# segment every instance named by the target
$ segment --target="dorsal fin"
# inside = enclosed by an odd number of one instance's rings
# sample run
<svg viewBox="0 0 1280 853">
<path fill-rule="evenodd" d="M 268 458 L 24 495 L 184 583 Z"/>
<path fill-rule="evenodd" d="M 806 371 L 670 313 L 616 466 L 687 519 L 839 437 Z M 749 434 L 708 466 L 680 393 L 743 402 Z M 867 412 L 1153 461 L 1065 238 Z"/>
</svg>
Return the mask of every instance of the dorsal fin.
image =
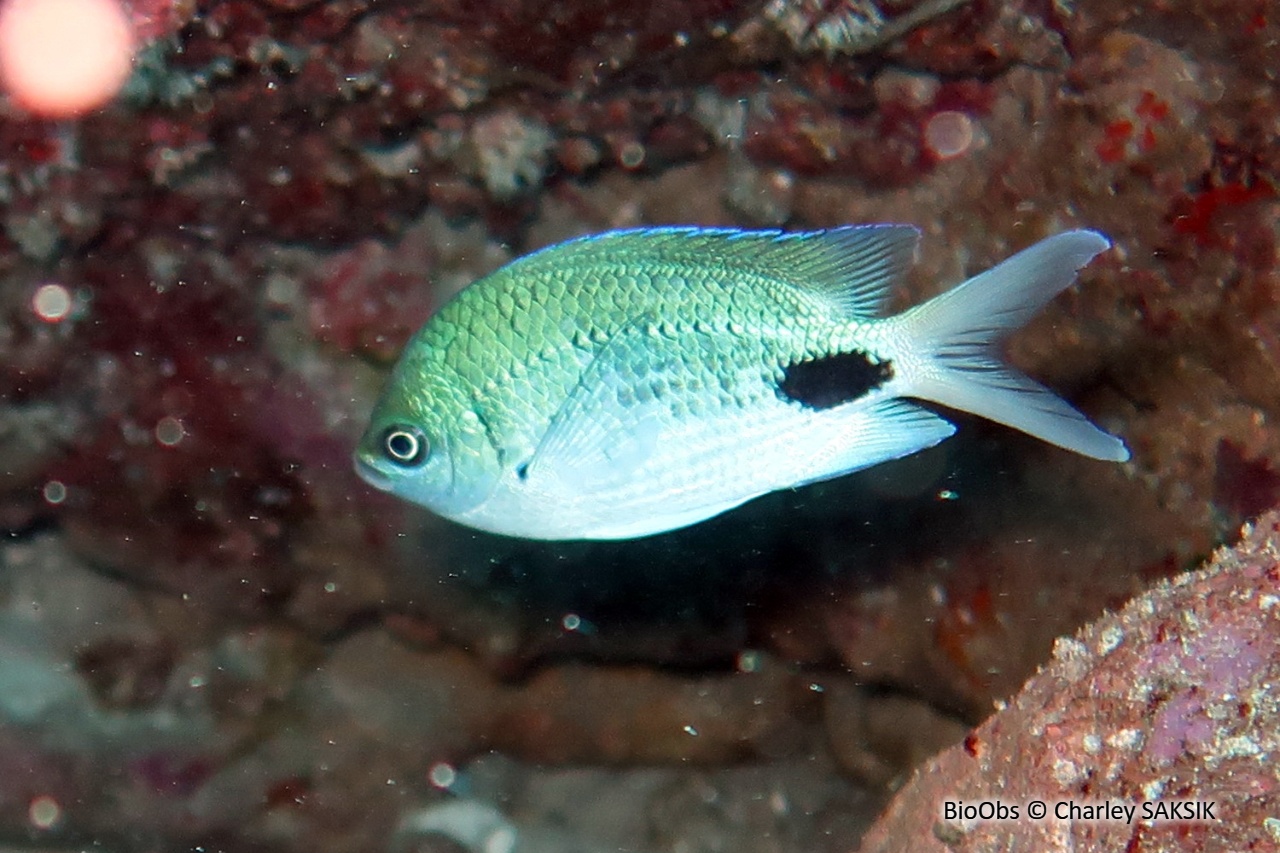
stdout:
<svg viewBox="0 0 1280 853">
<path fill-rule="evenodd" d="M 711 264 L 765 275 L 826 298 L 836 312 L 852 320 L 879 317 L 889 290 L 911 263 L 920 234 L 912 225 L 880 225 L 846 226 L 823 230 L 792 232 L 686 226 L 642 228 L 610 231 L 571 240 L 528 255 L 512 265 L 533 265 L 545 261 L 562 262 L 565 253 L 591 255 L 598 253 L 635 252 L 648 254 L 655 259 Z"/>
<path fill-rule="evenodd" d="M 870 319 L 881 316 L 885 302 L 892 288 L 912 262 L 920 234 L 912 225 L 865 225 L 841 227 L 818 231 L 782 233 L 772 232 L 738 232 L 744 236 L 730 239 L 750 239 L 756 235 L 773 234 L 771 239 L 759 241 L 757 250 L 764 262 L 779 264 L 779 275 L 804 289 L 821 293 L 830 300 L 838 312 L 851 319 Z"/>
</svg>

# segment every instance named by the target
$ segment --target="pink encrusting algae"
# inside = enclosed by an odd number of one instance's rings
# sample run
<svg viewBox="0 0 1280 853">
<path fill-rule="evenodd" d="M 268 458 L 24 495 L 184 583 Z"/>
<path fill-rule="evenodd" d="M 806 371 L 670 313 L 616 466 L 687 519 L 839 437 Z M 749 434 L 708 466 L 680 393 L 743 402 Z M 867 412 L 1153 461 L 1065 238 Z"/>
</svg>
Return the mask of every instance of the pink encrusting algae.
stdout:
<svg viewBox="0 0 1280 853">
<path fill-rule="evenodd" d="M 1280 580 L 1280 512 L 1270 512 L 1248 528 L 1239 547 L 1221 550 L 1207 566 L 1164 582 L 1056 644 L 1052 659 L 1003 707 L 964 740 L 921 766 L 862 843 L 862 853 L 1032 849 L 1046 851 L 1139 850 L 1151 853 L 1270 850 L 1280 843 L 1275 807 L 1280 790 L 1274 759 L 1280 744 Z M 947 818 L 947 805 L 960 803 L 1016 806 L 1023 819 Z M 1071 807 L 1113 803 L 1106 819 L 1091 819 Z M 1040 820 L 1025 810 L 1038 801 L 1048 806 Z"/>
</svg>

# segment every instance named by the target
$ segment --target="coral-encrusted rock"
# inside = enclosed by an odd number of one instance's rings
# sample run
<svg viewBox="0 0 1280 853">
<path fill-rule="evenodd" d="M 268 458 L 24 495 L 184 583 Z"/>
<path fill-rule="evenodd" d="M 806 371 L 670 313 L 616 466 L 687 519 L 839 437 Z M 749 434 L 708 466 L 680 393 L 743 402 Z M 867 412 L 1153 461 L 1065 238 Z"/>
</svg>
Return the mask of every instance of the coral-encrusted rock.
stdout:
<svg viewBox="0 0 1280 853">
<path fill-rule="evenodd" d="M 1056 645 L 1053 658 L 1006 707 L 956 746 L 924 765 L 864 840 L 863 853 L 1000 850 L 1077 851 L 1114 850 L 1175 851 L 1276 849 L 1280 836 L 1276 815 L 1280 782 L 1275 759 L 1280 743 L 1280 511 L 1261 518 L 1235 550 L 1220 552 L 1207 567 L 1164 583 Z M 1055 820 L 1055 803 L 1097 804 L 1107 802 L 1137 808 L 1133 821 Z M 944 820 L 943 801 L 998 802 L 1020 808 L 1017 820 Z M 1213 802 L 1213 818 L 1199 820 L 1143 820 L 1143 803 Z M 1027 805 L 1035 799 L 1048 804 L 1047 819 L 1028 818 Z"/>
</svg>

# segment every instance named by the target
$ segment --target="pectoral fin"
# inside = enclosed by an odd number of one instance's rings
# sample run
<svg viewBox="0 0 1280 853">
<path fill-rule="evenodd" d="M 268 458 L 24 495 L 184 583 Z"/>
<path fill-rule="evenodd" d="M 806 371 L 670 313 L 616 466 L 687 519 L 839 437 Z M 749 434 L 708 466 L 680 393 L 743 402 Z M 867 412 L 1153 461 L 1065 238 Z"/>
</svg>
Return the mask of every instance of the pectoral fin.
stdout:
<svg viewBox="0 0 1280 853">
<path fill-rule="evenodd" d="M 526 476 L 532 485 L 556 482 L 578 494 L 606 491 L 631 479 L 654 454 L 665 426 L 673 416 L 673 394 L 691 381 L 690 361 L 714 358 L 709 336 L 689 330 L 676 335 L 647 316 L 631 323 L 600 348 L 552 420 L 538 445 L 528 467 Z"/>
</svg>

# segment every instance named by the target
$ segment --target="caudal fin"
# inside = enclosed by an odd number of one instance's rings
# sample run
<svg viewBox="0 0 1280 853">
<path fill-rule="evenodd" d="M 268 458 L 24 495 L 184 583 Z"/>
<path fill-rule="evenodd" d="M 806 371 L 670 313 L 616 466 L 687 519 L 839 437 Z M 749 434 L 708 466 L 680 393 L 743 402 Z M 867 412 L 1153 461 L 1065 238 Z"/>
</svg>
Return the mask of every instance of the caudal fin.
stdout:
<svg viewBox="0 0 1280 853">
<path fill-rule="evenodd" d="M 908 379 L 910 395 L 988 418 L 1075 452 L 1101 460 L 1126 461 L 1130 454 L 1121 440 L 1100 429 L 1053 392 L 1003 363 L 997 349 L 999 342 L 1073 282 L 1077 271 L 1111 245 L 1108 239 L 1095 231 L 1075 230 L 1049 237 L 975 277 L 896 318 L 924 363 Z"/>
</svg>

